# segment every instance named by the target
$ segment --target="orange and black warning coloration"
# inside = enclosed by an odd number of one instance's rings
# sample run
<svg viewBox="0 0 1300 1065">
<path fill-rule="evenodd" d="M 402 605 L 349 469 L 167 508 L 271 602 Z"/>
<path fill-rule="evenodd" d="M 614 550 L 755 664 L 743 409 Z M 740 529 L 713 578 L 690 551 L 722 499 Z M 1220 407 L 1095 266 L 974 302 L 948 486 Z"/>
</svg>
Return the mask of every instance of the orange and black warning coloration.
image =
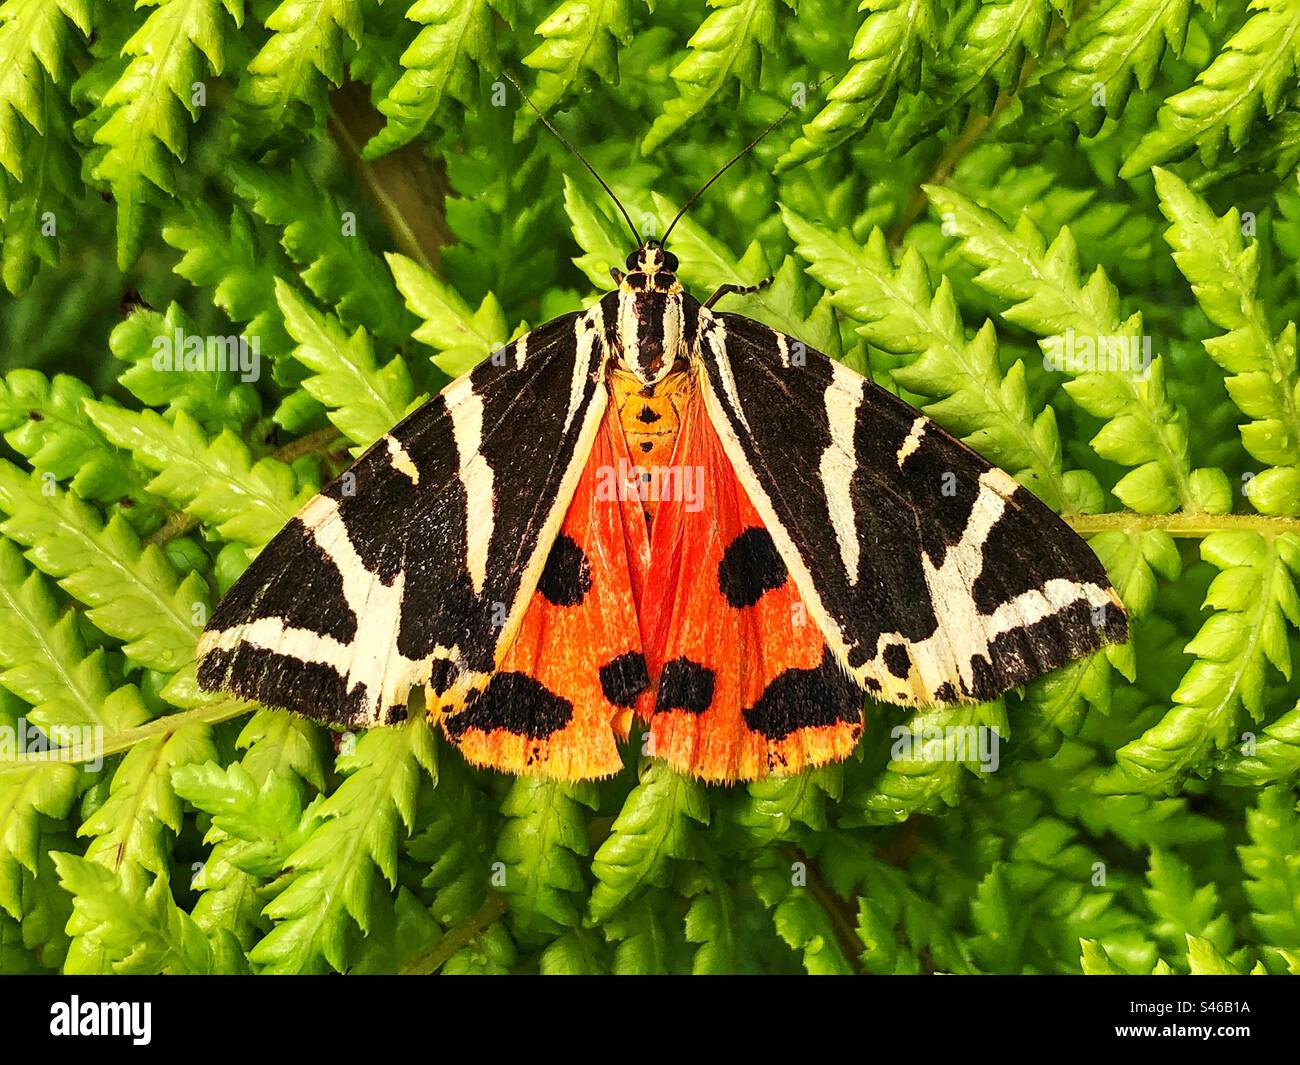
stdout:
<svg viewBox="0 0 1300 1065">
<path fill-rule="evenodd" d="M 909 705 L 984 700 L 1127 635 L 1126 616 L 1095 555 L 1058 517 L 1022 487 L 898 398 L 789 336 L 691 297 L 676 279 L 677 259 L 657 241 L 644 241 L 614 276 L 618 287 L 585 311 L 557 318 L 504 347 L 399 424 L 303 509 L 261 553 L 217 608 L 199 646 L 199 683 L 354 728 L 403 720 L 412 687 L 424 687 L 428 711 L 472 763 L 575 780 L 613 775 L 624 764 L 619 745 L 639 718 L 650 731 L 649 751 L 683 772 L 719 782 L 790 773 L 849 755 L 863 730 L 865 697 Z"/>
</svg>

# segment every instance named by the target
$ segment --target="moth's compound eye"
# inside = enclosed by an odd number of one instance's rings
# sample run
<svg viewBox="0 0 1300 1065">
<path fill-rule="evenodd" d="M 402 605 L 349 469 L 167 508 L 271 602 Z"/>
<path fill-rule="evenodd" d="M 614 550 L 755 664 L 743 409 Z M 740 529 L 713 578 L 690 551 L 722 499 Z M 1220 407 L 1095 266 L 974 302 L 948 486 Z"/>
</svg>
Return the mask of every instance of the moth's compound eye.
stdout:
<svg viewBox="0 0 1300 1065">
<path fill-rule="evenodd" d="M 628 270 L 632 271 L 638 269 L 638 265 L 640 252 L 639 249 L 630 253 L 626 260 L 625 264 Z"/>
<path fill-rule="evenodd" d="M 678 258 L 670 252 L 664 251 L 664 267 L 667 271 L 676 273 L 678 266 Z"/>
</svg>

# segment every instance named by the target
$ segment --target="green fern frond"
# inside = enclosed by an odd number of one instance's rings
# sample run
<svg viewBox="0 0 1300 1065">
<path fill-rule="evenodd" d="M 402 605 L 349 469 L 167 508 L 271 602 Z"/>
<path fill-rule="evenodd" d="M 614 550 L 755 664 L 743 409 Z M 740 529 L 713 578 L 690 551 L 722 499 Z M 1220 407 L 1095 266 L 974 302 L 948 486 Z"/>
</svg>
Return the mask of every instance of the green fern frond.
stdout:
<svg viewBox="0 0 1300 1065">
<path fill-rule="evenodd" d="M 108 113 L 93 138 L 107 149 L 96 163 L 94 177 L 109 184 L 117 204 L 118 220 L 117 261 L 123 271 L 136 260 L 145 239 L 146 216 L 159 202 L 158 192 L 173 196 L 176 190 L 175 160 L 184 160 L 189 146 L 189 124 L 197 120 L 203 107 L 196 93 L 207 75 L 223 73 L 226 27 L 222 15 L 223 9 L 236 26 L 242 23 L 242 5 L 232 0 L 147 0 L 152 11 L 122 50 L 130 59 L 119 79 L 104 95 L 101 106 Z"/>
<path fill-rule="evenodd" d="M 922 257 L 916 252 L 906 252 L 899 267 L 893 265 L 883 234 L 876 228 L 863 247 L 848 237 L 813 225 L 787 209 L 782 213 L 799 255 L 808 261 L 810 272 L 828 291 L 835 306 L 858 322 L 857 330 L 870 344 L 911 359 L 892 373 L 897 382 L 930 398 L 925 412 L 977 450 L 1018 477 L 1050 505 L 1057 508 L 1097 510 L 1102 503 L 1100 487 L 1089 473 L 1062 469 L 1060 440 L 1052 407 L 1047 406 L 1036 416 L 1032 415 L 1023 364 L 1016 361 L 1005 375 L 999 364 L 993 323 L 987 321 L 969 343 L 952 290 L 945 278 L 934 290 Z"/>
<path fill-rule="evenodd" d="M 603 966 L 598 946 L 592 932 L 579 928 L 571 929 L 552 941 L 540 955 L 538 965 L 541 975 L 605 975 L 606 971 Z"/>
<path fill-rule="evenodd" d="M 3 241 L 2 266 L 4 284 L 12 294 L 24 290 L 34 278 L 39 263 L 54 264 L 57 259 L 55 234 L 60 216 L 66 217 L 76 189 L 77 159 L 71 136 L 73 113 L 69 100 L 59 87 L 69 71 L 75 48 L 73 27 L 88 38 L 93 28 L 92 6 L 85 0 L 15 0 L 0 6 L 0 237 Z"/>
<path fill-rule="evenodd" d="M 167 874 L 170 855 L 170 833 L 175 834 L 181 831 L 182 807 L 172 783 L 172 773 L 183 766 L 208 761 L 216 757 L 210 725 L 191 720 L 131 748 L 114 773 L 107 798 L 83 823 L 77 834 L 92 837 L 84 856 L 118 873 L 131 864 L 141 865 L 161 877 Z"/>
<path fill-rule="evenodd" d="M 1063 229 L 1049 246 L 1027 218 L 1010 230 L 992 213 L 950 189 L 931 186 L 927 191 L 936 211 L 959 238 L 961 254 L 981 270 L 974 282 L 1009 304 L 1002 317 L 1041 336 L 1045 352 L 1073 337 L 1090 339 L 1099 353 L 1103 342 L 1114 343 L 1130 356 L 1144 335 L 1140 312 L 1122 318 L 1117 291 L 1099 267 L 1085 282 L 1080 275 L 1076 246 L 1068 229 Z M 1132 509 L 1145 513 L 1167 512 L 1176 508 L 1222 512 L 1231 505 L 1230 489 L 1221 470 L 1191 468 L 1186 411 L 1167 395 L 1163 356 L 1155 356 L 1145 373 L 1076 371 L 1063 389 L 1088 413 L 1108 421 L 1090 443 L 1099 456 L 1133 469 L 1112 488 L 1113 494 Z M 1062 368 L 1070 373 L 1070 363 L 1062 357 Z"/>
<path fill-rule="evenodd" d="M 70 70 L 70 54 L 74 26 L 85 37 L 89 37 L 93 27 L 93 10 L 89 0 L 11 0 L 0 6 L 0 165 L 16 182 L 23 182 L 28 168 L 24 164 L 24 151 L 30 148 L 29 139 L 22 126 L 24 122 L 37 136 L 47 131 L 49 100 L 43 92 L 47 77 L 57 85 Z"/>
<path fill-rule="evenodd" d="M 0 684 L 31 705 L 26 717 L 58 742 L 60 730 L 97 725 L 112 733 L 140 724 L 150 716 L 137 691 L 129 685 L 114 692 L 103 649 L 88 650 L 80 630 L 80 620 L 75 611 L 61 611 L 46 578 L 26 566 L 14 544 L 0 538 L 0 671 Z"/>
<path fill-rule="evenodd" d="M 1147 133 L 1121 168 L 1121 177 L 1133 178 L 1157 164 L 1196 147 L 1205 165 L 1214 165 L 1226 140 L 1234 150 L 1242 148 L 1261 107 L 1270 118 L 1279 110 L 1286 92 L 1293 85 L 1297 59 L 1300 55 L 1300 6 L 1290 0 L 1252 0 L 1249 10 L 1253 13 L 1197 78 L 1196 85 L 1166 100 L 1157 117 L 1157 126 Z"/>
<path fill-rule="evenodd" d="M 533 31 L 543 40 L 522 60 L 525 65 L 539 71 L 536 86 L 529 96 L 540 111 L 546 112 L 567 95 L 576 91 L 586 78 L 593 77 L 608 85 L 618 82 L 617 44 L 627 44 L 631 34 L 631 0 L 563 0 Z M 520 139 L 536 120 L 531 108 L 521 108 L 515 120 L 515 137 Z"/>
<path fill-rule="evenodd" d="M 1289 679 L 1291 668 L 1287 623 L 1300 628 L 1300 599 L 1296 593 L 1295 574 L 1300 572 L 1300 540 L 1291 534 L 1269 539 L 1253 533 L 1216 533 L 1202 541 L 1201 557 L 1220 571 L 1206 592 L 1205 605 L 1215 610 L 1184 650 L 1197 658 L 1172 695 L 1175 706 L 1155 725 L 1117 751 L 1117 766 L 1097 783 L 1104 791 L 1121 793 L 1167 789 L 1202 762 L 1213 748 L 1223 749 L 1238 740 L 1243 710 L 1258 722 L 1265 712 L 1265 687 L 1270 667 Z"/>
<path fill-rule="evenodd" d="M 799 862 L 783 865 L 775 861 L 755 875 L 755 890 L 762 902 L 769 908 L 774 929 L 789 948 L 800 956 L 805 972 L 814 975 L 845 975 L 854 972 L 841 947 L 831 917 L 800 881 L 807 875 L 805 863 Z"/>
<path fill-rule="evenodd" d="M 377 160 L 421 135 L 447 99 L 454 99 L 468 109 L 477 103 L 480 68 L 496 68 L 496 33 L 493 20 L 498 16 L 510 22 L 513 5 L 509 0 L 418 0 L 407 9 L 406 18 L 423 27 L 400 58 L 404 72 L 376 106 L 388 122 L 365 146 L 365 157 Z"/>
<path fill-rule="evenodd" d="M 246 749 L 243 758 L 224 773 L 213 763 L 179 766 L 171 779 L 177 795 L 214 817 L 205 839 L 213 848 L 191 885 L 199 895 L 191 914 L 209 936 L 224 928 L 246 950 L 266 928 L 260 912 L 271 890 L 266 882 L 280 872 L 284 861 L 316 826 L 316 819 L 303 817 L 302 783 L 323 791 L 324 777 L 322 731 L 310 721 L 284 711 L 261 709 L 252 718 L 238 737 L 237 746 Z"/>
<path fill-rule="evenodd" d="M 835 764 L 818 768 L 793 777 L 774 777 L 752 782 L 747 787 L 748 797 L 733 815 L 734 822 L 745 828 L 755 842 L 762 844 L 791 839 L 798 826 L 818 832 L 827 828 L 827 802 L 836 802 L 842 797 L 844 772 L 842 765 Z"/>
<path fill-rule="evenodd" d="M 295 161 L 286 173 L 245 166 L 236 167 L 231 174 L 236 192 L 259 218 L 281 232 L 280 243 L 291 259 L 302 268 L 301 278 L 313 295 L 337 312 L 349 329 L 361 326 L 396 348 L 405 343 L 416 323 L 406 311 L 383 264 L 359 229 L 358 211 L 340 206 L 333 195 L 313 181 L 301 164 Z"/>
<path fill-rule="evenodd" d="M 650 155 L 660 148 L 723 91 L 732 78 L 752 89 L 758 82 L 762 54 L 774 51 L 777 31 L 777 0 L 709 0 L 711 10 L 689 40 L 687 56 L 672 69 L 671 75 L 679 94 L 669 99 L 641 143 L 642 155 Z"/>
<path fill-rule="evenodd" d="M 218 959 L 239 968 L 239 951 L 211 943 L 193 919 L 175 904 L 166 874 L 159 874 L 150 881 L 149 874 L 129 864 L 116 873 L 101 865 L 72 854 L 61 853 L 54 856 L 61 884 L 74 898 L 70 930 L 85 942 L 69 959 L 91 955 L 107 962 L 107 968 L 87 967 L 73 963 L 64 971 L 86 973 L 168 973 L 178 975 L 200 974 L 231 970 L 218 967 Z"/>
<path fill-rule="evenodd" d="M 886 114 L 903 87 L 916 85 L 919 76 L 923 46 L 937 46 L 936 14 L 931 0 L 862 0 L 858 9 L 868 11 L 849 52 L 853 65 L 828 93 L 828 102 L 777 162 L 779 172 L 829 152 L 858 133 L 879 114 Z"/>
<path fill-rule="evenodd" d="M 201 328 L 177 304 L 170 304 L 164 313 L 138 308 L 112 330 L 108 344 L 116 358 L 127 364 L 118 381 L 145 406 L 165 408 L 169 414 L 185 413 L 209 432 L 241 429 L 261 412 L 261 401 L 252 383 L 242 380 L 241 355 L 235 337 L 216 337 Z M 253 363 L 250 357 L 250 369 L 260 373 L 260 361 Z"/>
<path fill-rule="evenodd" d="M 889 132 L 889 151 L 901 153 L 914 145 L 923 135 L 940 127 L 952 113 L 972 108 L 982 112 L 991 109 L 997 93 L 1015 93 L 1030 58 L 1041 55 L 1051 22 L 1054 7 L 1049 0 L 1001 0 L 964 6 L 943 29 L 943 39 L 934 62 L 923 66 L 921 92 L 911 99 Z"/>
<path fill-rule="evenodd" d="M 1297 814 L 1295 794 L 1288 788 L 1273 787 L 1262 792 L 1255 807 L 1247 813 L 1246 824 L 1251 843 L 1237 849 L 1246 878 L 1244 888 L 1252 907 L 1252 920 L 1257 932 L 1264 960 L 1271 972 L 1285 972 L 1287 964 L 1283 951 L 1300 949 L 1300 818 Z"/>
<path fill-rule="evenodd" d="M 937 706 L 912 713 L 905 723 L 896 724 L 887 731 L 895 753 L 874 779 L 847 795 L 846 805 L 853 811 L 840 819 L 840 826 L 869 824 L 882 825 L 904 821 L 914 813 L 933 812 L 959 804 L 963 786 L 972 774 L 980 774 L 981 758 L 977 737 L 1008 737 L 1009 731 L 1003 700 L 988 702 Z"/>
<path fill-rule="evenodd" d="M 137 664 L 169 674 L 192 661 L 201 618 L 205 618 L 210 607 L 208 588 L 202 576 L 193 572 L 182 579 L 158 547 L 144 544 L 120 516 L 103 523 L 90 506 L 39 475 L 26 476 L 11 464 L 0 460 L 0 510 L 9 516 L 0 525 L 0 532 L 27 548 L 26 557 L 39 569 L 57 580 L 61 588 L 88 607 L 85 617 L 105 633 L 123 641 L 122 652 Z"/>
<path fill-rule="evenodd" d="M 406 846 L 407 856 L 426 872 L 421 882 L 422 888 L 431 893 L 430 913 L 445 928 L 468 920 L 482 904 L 493 874 L 487 820 L 479 792 L 472 784 L 465 769 L 451 757 L 439 763 L 439 784 L 429 799 L 429 819 Z"/>
<path fill-rule="evenodd" d="M 24 873 L 36 876 L 43 851 L 42 817 L 60 820 L 67 816 L 77 796 L 78 773 L 72 765 L 53 765 L 23 774 L 10 773 L 0 774 L 0 915 L 6 915 L 16 921 L 21 920 L 27 909 L 23 904 L 21 889 Z"/>
<path fill-rule="evenodd" d="M 670 770 L 664 762 L 655 761 L 644 770 L 638 783 L 622 806 L 608 837 L 597 850 L 592 861 L 592 872 L 597 882 L 590 896 L 589 916 L 592 921 L 602 922 L 627 903 L 645 886 L 664 886 L 670 873 L 670 861 L 693 857 L 693 823 L 708 824 L 709 810 L 699 783 Z"/>
<path fill-rule="evenodd" d="M 508 327 L 499 303 L 490 292 L 476 311 L 471 309 L 459 294 L 411 259 L 398 254 L 388 254 L 387 259 L 397 286 L 405 299 L 407 308 L 422 321 L 411 335 L 439 353 L 431 357 L 433 363 L 450 377 L 459 376 L 508 340 Z"/>
<path fill-rule="evenodd" d="M 1225 783 L 1259 787 L 1286 781 L 1300 775 L 1300 703 L 1263 728 L 1260 735 L 1246 734 L 1236 749 L 1223 759 L 1218 768 Z"/>
<path fill-rule="evenodd" d="M 271 457 L 254 460 L 243 440 L 228 430 L 211 440 L 197 423 L 181 410 L 170 423 L 152 410 L 134 411 L 89 399 L 85 404 L 86 413 L 109 440 L 133 453 L 141 465 L 157 473 L 148 489 L 217 531 L 222 537 L 257 548 L 269 540 L 313 494 L 316 486 L 299 484 L 293 468 Z"/>
<path fill-rule="evenodd" d="M 366 0 L 324 0 L 306 5 L 295 0 L 283 0 L 264 21 L 270 36 L 247 66 L 236 95 L 245 108 L 243 119 L 250 140 L 259 141 L 280 121 L 306 128 L 321 119 L 325 110 L 327 87 L 342 85 L 346 55 L 361 43 Z"/>
<path fill-rule="evenodd" d="M 753 971 L 732 888 L 715 860 L 693 866 L 681 887 L 682 894 L 691 900 L 685 915 L 684 933 L 687 942 L 698 946 L 691 964 L 691 971 L 698 975 L 726 975 Z"/>
<path fill-rule="evenodd" d="M 286 328 L 296 343 L 292 355 L 311 373 L 302 381 L 302 388 L 325 408 L 330 422 L 362 451 L 422 402 L 423 397 L 413 398 L 413 385 L 404 360 L 398 355 L 381 367 L 377 362 L 370 339 L 360 326 L 349 336 L 335 316 L 318 312 L 290 285 L 277 278 L 274 288 Z"/>
<path fill-rule="evenodd" d="M 1209 941 L 1219 949 L 1226 949 L 1231 940 L 1231 928 L 1227 916 L 1221 912 L 1217 889 L 1211 882 L 1198 887 L 1188 865 L 1169 852 L 1154 848 L 1151 853 L 1148 874 L 1149 887 L 1143 892 L 1156 919 L 1151 928 L 1153 934 L 1175 949 L 1186 941 L 1189 936 Z"/>
<path fill-rule="evenodd" d="M 327 966 L 341 972 L 348 967 L 349 938 L 369 929 L 374 909 L 378 875 L 392 883 L 396 875 L 398 824 L 412 828 L 420 771 L 437 774 L 428 723 L 418 717 L 402 727 L 368 732 L 355 741 L 355 751 L 339 759 L 338 770 L 347 774 L 335 792 L 305 813 L 319 822 L 307 838 L 283 863 L 291 871 L 280 892 L 264 909 L 275 924 L 248 955 L 251 962 L 266 973 L 323 971 Z"/>
<path fill-rule="evenodd" d="M 1256 508 L 1266 514 L 1300 514 L 1300 376 L 1297 372 L 1295 326 L 1293 322 L 1274 337 L 1258 290 L 1259 244 L 1243 242 L 1240 216 L 1235 208 L 1217 219 L 1203 200 L 1173 174 L 1156 167 L 1155 176 L 1162 210 L 1172 224 L 1165 236 L 1205 315 L 1227 333 L 1204 341 L 1207 352 L 1230 375 L 1225 384 L 1234 401 L 1250 421 L 1240 427 L 1243 445 L 1251 455 L 1269 467 L 1251 479 L 1247 496 Z"/>
<path fill-rule="evenodd" d="M 466 153 L 454 144 L 447 145 L 442 154 L 452 192 L 444 201 L 444 214 L 454 242 L 442 250 L 440 275 L 469 302 L 480 300 L 490 293 L 503 299 L 509 321 L 534 314 L 540 298 L 557 284 L 560 265 L 547 223 L 559 213 L 560 191 L 550 134 L 537 130 L 515 143 L 510 139 L 508 110 L 484 107 L 468 121 L 467 135 L 494 145 L 491 153 Z"/>
<path fill-rule="evenodd" d="M 579 901 L 573 897 L 582 893 L 586 885 L 577 859 L 589 853 L 583 807 L 595 808 L 600 800 L 590 782 L 577 785 L 534 777 L 521 777 L 514 782 L 500 809 L 506 820 L 497 840 L 496 853 L 504 882 L 499 886 L 510 895 L 512 924 L 517 936 L 531 938 L 545 933 L 556 934 L 579 923 L 580 915 Z"/>
<path fill-rule="evenodd" d="M 1106 117 L 1115 117 L 1122 113 L 1135 87 L 1143 91 L 1151 87 L 1166 49 L 1178 56 L 1182 52 L 1192 6 L 1189 0 L 1116 0 L 1091 8 L 1068 28 L 1062 56 L 1044 68 L 1026 94 L 1027 107 L 1038 108 L 1053 120 L 1073 122 L 1086 137 L 1097 133 Z"/>
<path fill-rule="evenodd" d="M 616 944 L 612 972 L 616 975 L 655 975 L 670 972 L 670 940 L 661 918 L 664 899 L 662 892 L 653 889 L 621 908 L 608 919 L 602 922 L 602 928 L 607 940 Z"/>
<path fill-rule="evenodd" d="M 169 214 L 162 230 L 162 238 L 183 255 L 172 269 L 191 284 L 212 290 L 212 301 L 234 322 L 244 323 L 244 336 L 257 339 L 262 356 L 273 359 L 287 350 L 290 344 L 274 300 L 275 281 L 289 272 L 279 248 L 259 236 L 246 213 L 237 207 L 230 209 L 229 220 L 224 222 L 216 209 L 202 202 L 187 203 Z"/>
<path fill-rule="evenodd" d="M 146 481 L 124 452 L 112 445 L 87 417 L 82 404 L 94 394 L 82 381 L 64 374 L 49 379 L 36 370 L 16 370 L 0 381 L 0 429 L 7 443 L 39 473 L 50 473 L 84 499 L 108 504 L 127 499 L 132 505 L 154 505 L 146 493 Z"/>
</svg>

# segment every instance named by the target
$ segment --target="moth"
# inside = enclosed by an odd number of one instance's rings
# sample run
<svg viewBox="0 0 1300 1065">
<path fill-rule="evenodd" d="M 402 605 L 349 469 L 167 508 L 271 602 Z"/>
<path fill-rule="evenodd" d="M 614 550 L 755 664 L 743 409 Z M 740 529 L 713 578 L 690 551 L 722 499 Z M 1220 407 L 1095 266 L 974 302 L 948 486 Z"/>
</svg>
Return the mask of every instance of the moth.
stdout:
<svg viewBox="0 0 1300 1065">
<path fill-rule="evenodd" d="M 702 303 L 682 288 L 667 240 L 643 239 L 615 196 L 637 243 L 607 295 L 513 340 L 403 420 L 301 510 L 256 558 L 216 608 L 197 650 L 199 684 L 353 729 L 403 721 L 412 688 L 423 687 L 425 710 L 472 764 L 569 780 L 606 777 L 623 768 L 619 746 L 640 719 L 649 753 L 696 777 L 722 783 L 796 772 L 850 755 L 863 730 L 865 697 L 906 706 L 985 700 L 1128 635 L 1125 613 L 1096 556 L 1061 519 L 1020 485 L 898 397 L 791 336 L 714 304 L 739 286 L 725 286 Z"/>
</svg>

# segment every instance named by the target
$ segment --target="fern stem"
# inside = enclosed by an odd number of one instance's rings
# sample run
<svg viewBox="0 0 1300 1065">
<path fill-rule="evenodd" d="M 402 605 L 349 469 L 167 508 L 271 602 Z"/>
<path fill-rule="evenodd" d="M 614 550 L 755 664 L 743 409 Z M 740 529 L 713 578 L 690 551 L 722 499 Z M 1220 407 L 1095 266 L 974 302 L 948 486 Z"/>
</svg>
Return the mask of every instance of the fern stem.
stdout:
<svg viewBox="0 0 1300 1065">
<path fill-rule="evenodd" d="M 1200 539 L 1222 531 L 1249 531 L 1270 538 L 1290 533 L 1300 535 L 1300 518 L 1273 517 L 1256 514 L 1214 514 L 1182 511 L 1165 514 L 1140 514 L 1128 511 L 1098 514 L 1070 514 L 1061 516 L 1080 535 L 1089 536 L 1104 532 L 1126 532 L 1162 531 L 1174 538 Z"/>
<path fill-rule="evenodd" d="M 815 860 L 798 848 L 791 847 L 786 850 L 792 862 L 802 863 L 806 871 L 806 888 L 826 914 L 835 932 L 839 947 L 846 961 L 859 976 L 864 972 L 861 964 L 862 944 L 858 937 L 854 916 L 843 898 L 825 884 Z"/>
<path fill-rule="evenodd" d="M 257 709 L 257 704 L 242 699 L 225 699 L 175 714 L 165 716 L 136 727 L 115 732 L 105 738 L 101 746 L 90 750 L 59 748 L 34 754 L 23 754 L 11 759 L 0 760 L 0 777 L 28 772 L 34 772 L 51 764 L 77 764 L 108 757 L 122 753 L 149 739 L 174 733 L 189 723 L 215 724 L 236 718 Z"/>
<path fill-rule="evenodd" d="M 987 130 L 1026 86 L 1039 62 L 1037 58 L 1028 56 L 1021 70 L 1019 82 L 1014 93 L 999 93 L 989 114 L 972 113 L 959 135 L 947 146 L 927 179 L 912 192 L 899 219 L 888 233 L 888 242 L 891 247 L 898 245 L 906 232 L 922 213 L 928 201 L 925 191 L 925 186 L 946 184 L 961 161 L 979 141 Z M 1059 18 L 1055 18 L 1049 30 L 1045 42 L 1045 50 L 1051 48 L 1065 36 L 1066 24 Z M 1072 19 L 1079 20 L 1091 5 L 1091 0 L 1083 0 L 1073 12 Z"/>
<path fill-rule="evenodd" d="M 1011 98 L 1000 93 L 994 105 L 991 116 L 978 113 L 972 115 L 959 135 L 947 146 L 930 174 L 911 194 L 901 216 L 888 233 L 888 242 L 892 248 L 898 245 L 906 232 L 917 220 L 923 212 L 928 201 L 925 191 L 927 185 L 946 185 L 960 161 L 976 144 L 995 118 L 1000 114 Z"/>
<path fill-rule="evenodd" d="M 399 970 L 399 975 L 426 975 L 434 973 L 459 951 L 470 944 L 505 913 L 508 907 L 508 897 L 492 892 L 474 915 L 449 930 L 433 950 L 409 960 Z"/>
<path fill-rule="evenodd" d="M 358 180 L 378 207 L 394 240 L 395 248 L 437 275 L 439 271 L 440 249 L 450 241 L 451 235 L 444 218 L 442 206 L 447 188 L 445 175 L 417 145 L 408 145 L 382 159 L 370 162 L 362 154 L 364 144 L 384 126 L 384 120 L 370 104 L 366 85 L 350 81 L 331 95 L 331 114 L 329 125 L 332 136 L 349 161 Z"/>
</svg>

